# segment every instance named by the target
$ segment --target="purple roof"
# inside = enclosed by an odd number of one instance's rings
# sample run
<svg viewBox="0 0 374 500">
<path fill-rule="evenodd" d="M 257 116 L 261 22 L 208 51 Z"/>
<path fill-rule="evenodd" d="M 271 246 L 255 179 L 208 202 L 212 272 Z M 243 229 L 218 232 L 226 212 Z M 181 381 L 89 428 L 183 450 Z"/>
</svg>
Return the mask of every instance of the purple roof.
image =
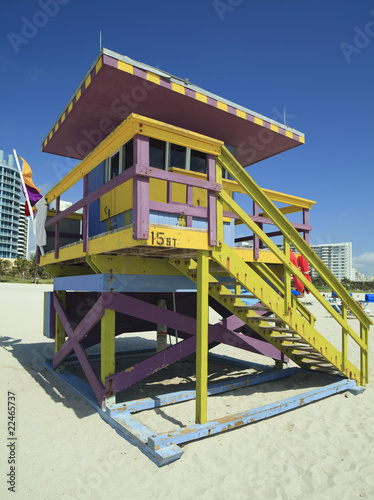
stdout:
<svg viewBox="0 0 374 500">
<path fill-rule="evenodd" d="M 91 151 L 117 126 L 131 113 L 139 114 L 221 140 L 227 145 L 235 147 L 235 156 L 242 166 L 247 166 L 304 143 L 303 134 L 201 89 L 191 84 L 186 80 L 181 80 L 156 69 L 103 49 L 99 56 L 85 77 L 67 106 L 42 143 L 42 151 L 73 158 L 82 159 Z"/>
</svg>

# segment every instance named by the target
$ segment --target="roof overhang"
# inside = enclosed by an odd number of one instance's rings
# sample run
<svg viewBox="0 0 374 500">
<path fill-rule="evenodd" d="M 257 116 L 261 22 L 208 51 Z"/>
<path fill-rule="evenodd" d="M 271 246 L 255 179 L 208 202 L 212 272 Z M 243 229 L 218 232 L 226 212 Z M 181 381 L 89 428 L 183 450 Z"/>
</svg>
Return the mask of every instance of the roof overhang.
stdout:
<svg viewBox="0 0 374 500">
<path fill-rule="evenodd" d="M 85 76 L 64 110 L 43 141 L 42 151 L 67 157 L 82 159 L 88 154 L 126 118 L 132 113 L 139 114 L 223 141 L 226 145 L 235 147 L 235 157 L 244 167 L 275 155 L 304 143 L 304 134 L 208 92 L 196 86 L 150 66 L 135 61 L 104 48 Z"/>
</svg>

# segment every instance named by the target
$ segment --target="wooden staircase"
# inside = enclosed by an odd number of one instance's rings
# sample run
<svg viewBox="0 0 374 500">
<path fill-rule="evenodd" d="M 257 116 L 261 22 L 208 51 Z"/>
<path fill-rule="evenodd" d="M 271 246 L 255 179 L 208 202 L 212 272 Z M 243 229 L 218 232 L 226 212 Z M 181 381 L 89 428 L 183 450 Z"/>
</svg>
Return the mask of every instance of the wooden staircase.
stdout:
<svg viewBox="0 0 374 500">
<path fill-rule="evenodd" d="M 294 295 L 286 308 L 284 298 L 266 281 L 257 273 L 256 268 L 251 266 L 241 259 L 233 249 L 223 243 L 221 247 L 215 247 L 210 256 L 211 265 L 209 269 L 209 295 L 270 343 L 276 347 L 298 365 L 303 368 L 335 374 L 339 373 L 351 379 L 360 380 L 360 370 L 346 359 L 344 365 L 341 352 L 325 339 L 321 333 L 316 330 L 314 322 L 315 318 L 311 315 L 303 314 L 303 306 Z M 171 259 L 170 263 L 192 280 L 197 282 L 197 262 L 193 259 Z M 247 305 L 242 301 L 251 296 L 259 301 L 261 305 Z M 223 274 L 226 276 L 222 282 L 218 276 Z M 254 311 L 261 311 L 268 315 L 259 315 Z M 233 280 L 227 282 L 227 275 Z"/>
</svg>

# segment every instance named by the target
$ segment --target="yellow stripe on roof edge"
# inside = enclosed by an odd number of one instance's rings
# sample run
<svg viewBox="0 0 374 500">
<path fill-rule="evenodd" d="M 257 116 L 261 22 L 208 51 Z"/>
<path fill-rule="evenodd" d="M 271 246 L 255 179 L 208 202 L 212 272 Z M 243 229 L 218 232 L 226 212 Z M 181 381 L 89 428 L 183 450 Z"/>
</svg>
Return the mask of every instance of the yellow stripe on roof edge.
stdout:
<svg viewBox="0 0 374 500">
<path fill-rule="evenodd" d="M 117 64 L 117 68 L 122 71 L 132 74 L 134 74 L 134 68 L 132 65 L 122 61 L 118 60 Z"/>
<path fill-rule="evenodd" d="M 149 71 L 147 71 L 147 75 L 146 76 L 147 80 L 157 84 L 160 85 L 160 76 L 157 75 Z"/>
<path fill-rule="evenodd" d="M 174 82 L 172 82 L 172 90 L 179 93 L 184 95 L 185 93 L 185 87 Z"/>
<path fill-rule="evenodd" d="M 101 68 L 102 66 L 102 59 L 103 59 L 101 56 L 97 63 L 95 67 L 96 73 L 97 74 Z"/>
<path fill-rule="evenodd" d="M 279 133 L 279 127 L 273 124 L 270 124 L 270 129 L 275 132 Z"/>
<path fill-rule="evenodd" d="M 90 73 L 85 81 L 85 88 L 86 88 L 90 85 L 91 81 L 91 75 Z"/>
<path fill-rule="evenodd" d="M 207 96 L 198 92 L 195 92 L 195 99 L 205 103 L 207 103 Z"/>
<path fill-rule="evenodd" d="M 227 112 L 228 110 L 228 105 L 225 103 L 218 101 L 217 102 L 217 108 L 223 110 Z"/>
</svg>

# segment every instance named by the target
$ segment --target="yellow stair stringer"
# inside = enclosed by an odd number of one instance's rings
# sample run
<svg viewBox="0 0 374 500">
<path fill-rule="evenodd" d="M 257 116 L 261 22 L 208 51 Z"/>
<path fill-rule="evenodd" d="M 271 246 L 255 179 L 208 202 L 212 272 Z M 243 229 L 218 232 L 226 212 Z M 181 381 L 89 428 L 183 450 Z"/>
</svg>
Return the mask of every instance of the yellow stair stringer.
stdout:
<svg viewBox="0 0 374 500">
<path fill-rule="evenodd" d="M 308 353 L 300 357 L 299 345 L 287 340 L 288 336 L 284 334 L 285 340 L 281 339 L 282 333 L 275 330 L 264 330 L 264 327 L 270 327 L 268 320 L 264 320 L 259 316 L 259 320 L 247 320 L 248 311 L 245 304 L 241 301 L 225 286 L 220 284 L 211 273 L 210 277 L 209 294 L 233 314 L 239 318 L 262 337 L 282 352 L 298 365 L 305 368 L 305 360 L 310 359 L 316 356 L 316 365 L 308 364 L 308 368 L 317 369 L 335 370 L 352 379 L 360 380 L 360 371 L 351 363 L 347 360 L 344 373 L 342 369 L 342 354 L 333 346 L 310 324 L 297 311 L 294 306 L 288 315 L 284 315 L 284 302 L 281 296 L 277 293 L 227 245 L 223 243 L 222 247 L 216 247 L 212 252 L 212 258 L 235 279 L 234 283 L 241 286 L 254 296 L 291 330 L 303 340 L 303 347 L 307 345 L 314 349 L 309 354 L 313 355 L 308 358 Z M 192 280 L 196 282 L 196 264 L 194 260 L 171 259 L 170 262 Z M 327 365 L 321 368 L 320 360 L 325 361 Z M 253 311 L 250 316 L 254 316 Z"/>
</svg>

